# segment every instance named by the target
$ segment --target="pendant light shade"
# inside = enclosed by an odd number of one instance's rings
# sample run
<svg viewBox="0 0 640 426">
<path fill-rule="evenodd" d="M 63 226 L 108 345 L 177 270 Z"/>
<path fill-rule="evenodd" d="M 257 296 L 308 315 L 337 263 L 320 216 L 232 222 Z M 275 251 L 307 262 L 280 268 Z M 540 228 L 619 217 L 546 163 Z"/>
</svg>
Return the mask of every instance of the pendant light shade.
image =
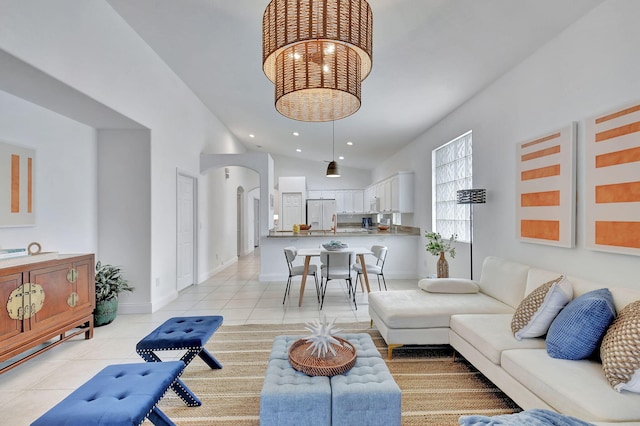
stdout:
<svg viewBox="0 0 640 426">
<path fill-rule="evenodd" d="M 333 161 L 331 161 L 328 166 L 327 168 L 326 177 L 340 177 L 340 173 L 339 171 L 337 162 Z"/>
<path fill-rule="evenodd" d="M 356 112 L 361 106 L 361 82 L 370 73 L 372 65 L 372 11 L 366 0 L 271 0 L 263 15 L 263 72 L 275 85 L 275 106 L 280 113 L 290 118 L 302 121 L 323 122 L 344 118 Z"/>
<path fill-rule="evenodd" d="M 335 162 L 335 120 L 332 123 L 332 160 L 328 165 L 326 173 L 326 177 L 340 177 L 340 175 L 337 162 Z"/>
</svg>

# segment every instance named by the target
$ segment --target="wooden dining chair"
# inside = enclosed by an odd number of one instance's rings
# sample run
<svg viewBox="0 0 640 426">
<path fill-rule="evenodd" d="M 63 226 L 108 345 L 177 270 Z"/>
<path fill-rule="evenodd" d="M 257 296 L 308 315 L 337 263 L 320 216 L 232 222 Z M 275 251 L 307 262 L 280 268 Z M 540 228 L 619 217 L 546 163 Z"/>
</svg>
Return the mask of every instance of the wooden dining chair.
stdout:
<svg viewBox="0 0 640 426">
<path fill-rule="evenodd" d="M 341 250 L 335 251 L 321 250 L 320 254 L 321 268 L 321 294 L 320 309 L 322 309 L 327 287 L 329 281 L 334 280 L 343 280 L 347 283 L 348 293 L 354 303 L 355 309 L 357 309 L 355 294 L 355 287 L 351 278 L 352 266 L 355 261 L 355 254 L 353 250 Z"/>
<path fill-rule="evenodd" d="M 303 276 L 304 272 L 304 265 L 298 265 L 294 266 L 293 263 L 297 255 L 297 248 L 292 246 L 283 248 L 289 272 L 287 283 L 283 300 L 283 305 L 285 302 L 287 297 L 290 293 L 292 278 L 296 276 Z M 317 266 L 310 264 L 308 270 L 307 275 L 313 275 L 315 282 L 317 299 L 320 304 L 320 290 L 317 275 Z"/>
</svg>

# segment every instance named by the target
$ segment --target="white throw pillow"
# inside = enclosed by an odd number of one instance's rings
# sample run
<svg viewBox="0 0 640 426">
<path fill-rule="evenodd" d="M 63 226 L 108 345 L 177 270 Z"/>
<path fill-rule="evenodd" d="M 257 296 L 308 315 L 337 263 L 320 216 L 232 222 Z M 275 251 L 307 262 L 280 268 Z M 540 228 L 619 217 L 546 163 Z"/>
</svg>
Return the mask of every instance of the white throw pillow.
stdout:
<svg viewBox="0 0 640 426">
<path fill-rule="evenodd" d="M 423 279 L 419 281 L 418 286 L 425 291 L 435 293 L 449 293 L 453 294 L 474 293 L 479 293 L 479 287 L 475 282 L 466 279 L 452 278 L 441 278 L 439 279 Z"/>
<path fill-rule="evenodd" d="M 573 291 L 571 283 L 563 276 L 562 276 L 543 284 L 529 294 L 522 301 L 516 310 L 512 319 L 511 328 L 517 340 L 542 336 L 547 333 L 550 326 L 554 319 L 566 304 L 570 302 L 573 296 Z"/>
</svg>

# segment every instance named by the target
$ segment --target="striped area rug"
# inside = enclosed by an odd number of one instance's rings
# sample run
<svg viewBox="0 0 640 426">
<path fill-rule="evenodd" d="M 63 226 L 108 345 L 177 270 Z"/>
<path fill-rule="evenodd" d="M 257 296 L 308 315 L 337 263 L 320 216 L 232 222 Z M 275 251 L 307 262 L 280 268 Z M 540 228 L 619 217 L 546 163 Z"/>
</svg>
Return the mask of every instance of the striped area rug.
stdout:
<svg viewBox="0 0 640 426">
<path fill-rule="evenodd" d="M 303 324 L 261 325 L 222 326 L 205 346 L 224 367 L 220 370 L 212 370 L 197 357 L 182 374 L 183 381 L 204 403 L 199 407 L 186 407 L 171 390 L 167 393 L 160 404 L 161 409 L 179 426 L 211 425 L 234 426 L 259 425 L 260 393 L 274 337 L 278 335 L 308 335 Z M 402 392 L 402 425 L 457 425 L 459 416 L 465 414 L 497 415 L 518 412 L 520 408 L 459 355 L 454 361 L 451 347 L 413 347 L 396 349 L 392 360 L 386 360 L 387 347 L 383 339 L 375 329 L 370 329 L 368 323 L 337 324 L 346 333 L 367 333 L 371 335 Z"/>
</svg>

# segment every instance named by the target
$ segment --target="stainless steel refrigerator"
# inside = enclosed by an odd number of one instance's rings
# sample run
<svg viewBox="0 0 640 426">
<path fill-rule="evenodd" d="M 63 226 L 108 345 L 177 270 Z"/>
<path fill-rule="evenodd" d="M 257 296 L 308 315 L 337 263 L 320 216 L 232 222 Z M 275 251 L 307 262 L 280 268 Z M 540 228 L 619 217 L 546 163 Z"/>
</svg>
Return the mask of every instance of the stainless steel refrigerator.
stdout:
<svg viewBox="0 0 640 426">
<path fill-rule="evenodd" d="M 333 226 L 333 217 L 337 214 L 336 209 L 336 203 L 335 199 L 307 199 L 306 204 L 306 223 L 311 226 L 311 230 L 330 230 Z"/>
</svg>

